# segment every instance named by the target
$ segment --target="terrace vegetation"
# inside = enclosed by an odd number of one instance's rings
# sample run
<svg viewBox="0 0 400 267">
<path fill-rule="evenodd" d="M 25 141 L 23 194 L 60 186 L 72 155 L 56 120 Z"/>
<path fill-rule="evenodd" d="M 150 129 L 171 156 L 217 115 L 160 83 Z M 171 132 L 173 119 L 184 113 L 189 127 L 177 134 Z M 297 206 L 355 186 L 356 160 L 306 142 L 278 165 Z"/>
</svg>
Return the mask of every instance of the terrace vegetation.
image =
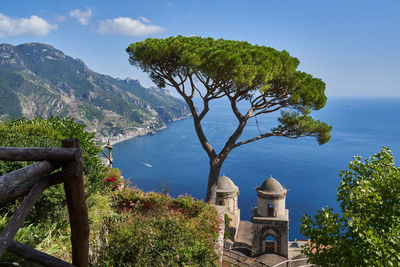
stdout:
<svg viewBox="0 0 400 267">
<path fill-rule="evenodd" d="M 118 169 L 103 167 L 98 156 L 100 149 L 93 144 L 93 133 L 84 132 L 84 126 L 76 123 L 71 119 L 50 118 L 29 120 L 21 119 L 0 123 L 0 146 L 17 147 L 58 147 L 62 139 L 75 138 L 80 140 L 84 165 L 85 190 L 87 201 L 90 229 L 89 244 L 90 242 L 89 261 L 90 266 L 119 266 L 123 265 L 134 266 L 216 266 L 218 258 L 216 247 L 220 222 L 217 212 L 213 206 L 197 200 L 186 194 L 174 199 L 164 192 L 164 194 L 151 192 L 146 193 L 134 187 L 128 187 Z M 44 252 L 67 261 L 71 262 L 70 230 L 64 192 L 61 184 L 50 188 L 45 191 L 16 236 L 16 240 Z M 18 199 L 0 207 L 0 231 L 5 227 L 22 200 Z M 0 260 L 0 264 L 11 264 L 23 266 L 35 266 L 33 264 L 6 252 Z M 30 162 L 10 162 L 0 161 L 0 175 L 28 165 Z"/>
</svg>

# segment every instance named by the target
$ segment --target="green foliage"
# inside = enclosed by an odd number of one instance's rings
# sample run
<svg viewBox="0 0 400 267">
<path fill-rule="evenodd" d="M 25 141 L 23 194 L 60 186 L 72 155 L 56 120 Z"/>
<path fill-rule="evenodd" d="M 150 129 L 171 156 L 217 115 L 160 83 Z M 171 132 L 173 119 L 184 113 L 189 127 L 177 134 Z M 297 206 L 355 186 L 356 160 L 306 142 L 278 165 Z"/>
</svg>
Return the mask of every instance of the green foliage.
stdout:
<svg viewBox="0 0 400 267">
<path fill-rule="evenodd" d="M 279 98 L 279 93 L 289 100 L 289 104 L 294 108 L 307 108 L 320 109 L 326 104 L 326 97 L 324 93 L 325 85 L 320 79 L 314 78 L 310 75 L 296 70 L 299 63 L 298 59 L 289 55 L 287 51 L 278 51 L 270 47 L 252 45 L 246 42 L 207 38 L 178 36 L 164 39 L 155 39 L 149 38 L 144 41 L 131 44 L 127 49 L 132 64 L 147 72 L 156 84 L 161 87 L 165 87 L 165 82 L 172 82 L 167 76 L 174 78 L 178 76 L 184 77 L 193 73 L 211 80 L 220 86 L 215 87 L 211 93 L 217 93 L 224 86 L 228 85 L 231 91 L 241 91 L 245 96 L 256 91 L 262 92 L 271 91 L 274 97 Z"/>
<path fill-rule="evenodd" d="M 7 114 L 12 117 L 19 117 L 22 113 L 19 98 L 15 92 L 11 89 L 16 86 L 20 86 L 21 80 L 20 75 L 13 73 L 9 74 L 0 74 L 0 79 L 1 83 L 0 90 L 0 115 Z"/>
<path fill-rule="evenodd" d="M 97 107 L 92 105 L 83 104 L 78 106 L 78 109 L 84 112 L 87 118 L 92 121 L 92 120 L 96 119 L 100 119 L 103 115 L 103 113 L 100 108 Z"/>
<path fill-rule="evenodd" d="M 0 123 L 0 146 L 11 147 L 61 147 L 61 139 L 68 139 L 72 138 L 79 139 L 82 151 L 83 165 L 87 194 L 103 190 L 104 177 L 103 170 L 100 159 L 98 158 L 99 148 L 94 145 L 93 140 L 94 134 L 84 131 L 84 125 L 77 124 L 71 119 L 60 119 L 56 118 L 27 120 L 23 118 L 15 120 Z M 64 192 L 61 185 L 57 185 L 45 190 L 38 203 L 31 212 L 27 223 L 35 221 L 36 223 L 49 218 L 57 218 L 59 212 L 65 204 Z M 12 162 L 0 161 L 0 175 L 4 174 L 31 164 L 31 162 Z M 0 207 L 0 215 L 8 214 L 13 214 L 18 206 L 20 200 L 15 201 Z"/>
<path fill-rule="evenodd" d="M 297 112 L 282 112 L 282 116 L 278 119 L 280 123 L 278 127 L 273 129 L 273 131 L 283 132 L 287 132 L 291 136 L 295 136 L 299 137 L 304 136 L 313 136 L 317 138 L 319 144 L 323 144 L 329 141 L 330 137 L 330 132 L 332 128 L 325 123 L 318 120 L 315 120 L 309 116 L 305 115 L 302 115 Z"/>
<path fill-rule="evenodd" d="M 116 168 L 112 168 L 106 167 L 104 173 L 105 177 L 106 177 L 104 181 L 105 187 L 108 190 L 106 191 L 118 190 L 123 188 L 124 186 L 124 181 L 122 177 L 121 176 L 121 172 L 120 170 Z"/>
<path fill-rule="evenodd" d="M 224 239 L 228 239 L 231 237 L 230 224 L 230 223 L 232 220 L 231 216 L 230 218 L 225 212 L 224 217 L 224 226 L 225 224 L 224 233 Z"/>
<path fill-rule="evenodd" d="M 42 224 L 34 223 L 28 224 L 20 228 L 15 236 L 14 240 L 35 248 L 38 250 L 68 261 L 71 257 L 71 251 L 70 236 L 68 216 L 67 216 L 66 212 L 60 213 L 58 220 Z M 0 260 L 0 266 L 6 262 L 14 262 L 15 264 L 19 264 L 23 266 L 41 266 L 27 261 L 11 253 L 6 252 Z M 0 231 L 2 231 L 6 226 L 10 218 L 9 216 L 5 215 L 0 219 Z"/>
<path fill-rule="evenodd" d="M 349 170 L 341 171 L 342 182 L 338 188 L 338 201 L 341 201 L 342 217 L 330 208 L 320 210 L 314 217 L 304 216 L 302 220 L 301 232 L 306 236 L 311 238 L 311 244 L 304 247 L 303 251 L 309 258 L 311 262 L 323 266 L 334 264 L 341 266 L 400 266 L 400 260 L 400 168 L 395 166 L 393 156 L 390 150 L 384 147 L 380 153 L 374 154 L 371 158 L 361 161 L 361 157 L 357 156 L 349 165 Z"/>
<path fill-rule="evenodd" d="M 152 192 L 146 193 L 137 189 L 127 189 L 114 192 L 112 203 L 115 210 L 122 215 L 117 221 L 113 220 L 107 224 L 108 230 L 108 245 L 99 250 L 103 253 L 96 265 L 126 266 L 217 266 L 217 256 L 215 250 L 220 221 L 216 211 L 213 207 L 200 201 L 196 201 L 188 195 L 173 199 L 168 196 Z"/>
<path fill-rule="evenodd" d="M 291 58 L 287 52 L 280 52 L 268 47 L 254 46 L 246 42 L 232 41 L 220 39 L 216 40 L 209 38 L 176 36 L 164 39 L 148 39 L 142 42 L 135 43 L 130 45 L 127 50 L 130 56 L 131 63 L 138 66 L 151 74 L 154 82 L 162 87 L 164 85 L 160 76 L 153 71 L 153 68 L 158 68 L 162 66 L 167 62 L 166 71 L 171 71 L 172 76 L 175 76 L 186 70 L 193 70 L 217 80 L 232 81 L 232 87 L 240 88 L 247 87 L 265 89 L 271 86 L 270 81 L 274 78 L 280 76 L 285 76 L 289 72 L 296 68 L 299 62 L 296 58 Z"/>
</svg>

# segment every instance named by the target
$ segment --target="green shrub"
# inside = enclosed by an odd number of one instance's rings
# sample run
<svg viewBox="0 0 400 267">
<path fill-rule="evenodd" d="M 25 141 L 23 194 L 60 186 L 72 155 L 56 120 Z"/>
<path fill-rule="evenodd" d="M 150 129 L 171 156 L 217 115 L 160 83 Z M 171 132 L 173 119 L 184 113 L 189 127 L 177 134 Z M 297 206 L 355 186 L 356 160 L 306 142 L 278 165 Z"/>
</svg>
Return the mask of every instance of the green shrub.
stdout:
<svg viewBox="0 0 400 267">
<path fill-rule="evenodd" d="M 62 139 L 79 139 L 82 151 L 83 166 L 84 174 L 89 183 L 86 188 L 91 192 L 98 191 L 102 186 L 102 179 L 98 179 L 102 176 L 103 168 L 100 160 L 97 156 L 101 150 L 93 143 L 94 133 L 90 133 L 84 130 L 85 126 L 80 124 L 75 123 L 73 119 L 69 118 L 65 119 L 54 118 L 44 119 L 36 118 L 32 120 L 22 119 L 13 120 L 0 123 L 0 146 L 7 147 L 60 147 Z M 4 174 L 19 168 L 29 165 L 31 163 L 23 162 L 8 162 L 0 161 L 0 175 Z"/>
<path fill-rule="evenodd" d="M 84 131 L 84 125 L 77 124 L 71 119 L 61 119 L 57 118 L 43 119 L 36 118 L 32 120 L 27 120 L 23 118 L 0 123 L 0 146 L 9 147 L 61 147 L 61 139 L 79 139 L 81 144 L 83 164 L 83 168 L 85 179 L 85 189 L 88 195 L 98 191 L 104 190 L 103 181 L 103 167 L 100 160 L 97 156 L 100 150 L 93 142 L 94 134 Z M 45 190 L 40 199 L 30 214 L 26 224 L 33 222 L 37 223 L 44 220 L 57 218 L 60 212 L 65 205 L 64 191 L 61 184 Z M 33 162 L 14 162 L 0 161 L 0 176 L 30 164 Z M 20 203 L 20 200 L 16 200 L 6 205 L 0 206 L 0 215 L 9 214 L 13 214 Z"/>
<path fill-rule="evenodd" d="M 168 196 L 152 192 L 146 193 L 137 189 L 127 189 L 113 193 L 112 204 L 116 211 L 124 217 L 120 221 L 108 223 L 108 245 L 102 249 L 103 254 L 96 265 L 125 266 L 217 266 L 216 245 L 220 223 L 215 208 L 200 201 L 196 201 L 189 196 L 182 196 L 177 199 L 173 199 Z"/>
<path fill-rule="evenodd" d="M 230 224 L 230 223 L 232 220 L 231 216 L 230 218 L 225 212 L 224 217 L 224 239 L 228 239 L 231 237 Z"/>
<path fill-rule="evenodd" d="M 14 239 L 17 241 L 54 256 L 70 262 L 71 254 L 70 231 L 68 217 L 66 214 L 60 215 L 59 219 L 54 221 L 41 224 L 34 223 L 25 225 L 19 229 Z M 6 264 L 12 262 L 18 267 L 17 263 L 23 266 L 40 266 L 27 261 L 20 257 L 6 251 L 0 261 L 0 266 L 9 266 Z M 0 218 L 0 232 L 4 229 L 10 220 L 9 216 L 5 215 Z"/>
<path fill-rule="evenodd" d="M 121 171 L 119 169 L 115 168 L 104 167 L 104 172 L 105 178 L 104 183 L 104 187 L 106 191 L 109 191 L 122 189 L 125 185 L 124 186 L 124 181 L 121 175 Z"/>
</svg>

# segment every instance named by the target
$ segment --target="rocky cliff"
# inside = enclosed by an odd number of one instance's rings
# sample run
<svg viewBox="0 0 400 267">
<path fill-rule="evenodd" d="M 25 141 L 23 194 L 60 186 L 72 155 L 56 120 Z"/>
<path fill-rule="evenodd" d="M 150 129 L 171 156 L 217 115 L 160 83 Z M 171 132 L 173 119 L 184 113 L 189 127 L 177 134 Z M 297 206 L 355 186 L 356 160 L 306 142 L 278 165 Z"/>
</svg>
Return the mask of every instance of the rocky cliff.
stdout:
<svg viewBox="0 0 400 267">
<path fill-rule="evenodd" d="M 183 102 L 171 96 L 167 90 L 155 88 L 143 88 L 137 80 L 127 79 L 117 79 L 91 71 L 80 59 L 74 59 L 49 45 L 37 43 L 27 43 L 16 46 L 5 44 L 0 44 L 0 120 L 23 116 L 27 118 L 40 117 L 46 118 L 51 116 L 68 117 L 73 117 L 77 122 L 86 124 L 89 130 L 96 132 L 99 138 L 107 138 L 118 139 L 148 133 L 164 127 L 166 123 L 188 115 L 188 110 Z"/>
</svg>

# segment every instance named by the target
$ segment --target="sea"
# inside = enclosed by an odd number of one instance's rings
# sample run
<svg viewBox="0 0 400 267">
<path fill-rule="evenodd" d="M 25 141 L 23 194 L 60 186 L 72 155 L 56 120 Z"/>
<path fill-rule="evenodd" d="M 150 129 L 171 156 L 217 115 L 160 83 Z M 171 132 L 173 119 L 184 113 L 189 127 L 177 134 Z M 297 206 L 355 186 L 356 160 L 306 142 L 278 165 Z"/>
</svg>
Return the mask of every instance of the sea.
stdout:
<svg viewBox="0 0 400 267">
<path fill-rule="evenodd" d="M 394 154 L 396 165 L 400 166 L 400 98 L 386 98 L 370 97 L 366 98 L 346 97 L 329 97 L 326 105 L 323 109 L 310 113 L 313 117 L 327 123 L 332 126 L 330 142 L 320 146 L 314 137 L 291 139 L 281 137 L 273 137 L 256 141 L 234 149 L 225 161 L 220 174 L 228 176 L 239 188 L 240 192 L 238 200 L 242 220 L 251 220 L 252 210 L 257 204 L 256 188 L 261 185 L 263 181 L 271 176 L 279 181 L 287 190 L 286 207 L 289 211 L 289 239 L 304 238 L 299 232 L 302 215 L 314 215 L 318 209 L 328 206 L 334 208 L 335 212 L 340 212 L 340 205 L 337 201 L 337 188 L 340 182 L 339 170 L 345 170 L 355 154 L 365 158 L 381 151 L 383 146 L 389 147 Z M 205 198 L 209 168 L 207 155 L 201 146 L 194 131 L 193 121 L 191 117 L 168 124 L 167 128 L 155 134 L 129 139 L 114 145 L 114 166 L 121 169 L 125 178 L 129 179 L 130 184 L 147 191 L 167 191 L 174 197 L 187 193 L 198 199 Z M 227 102 L 219 99 L 210 106 L 210 111 L 203 123 L 203 129 L 214 148 L 219 151 L 238 124 Z M 256 136 L 261 132 L 265 132 L 277 125 L 277 113 L 249 120 L 241 140 Z"/>
</svg>

